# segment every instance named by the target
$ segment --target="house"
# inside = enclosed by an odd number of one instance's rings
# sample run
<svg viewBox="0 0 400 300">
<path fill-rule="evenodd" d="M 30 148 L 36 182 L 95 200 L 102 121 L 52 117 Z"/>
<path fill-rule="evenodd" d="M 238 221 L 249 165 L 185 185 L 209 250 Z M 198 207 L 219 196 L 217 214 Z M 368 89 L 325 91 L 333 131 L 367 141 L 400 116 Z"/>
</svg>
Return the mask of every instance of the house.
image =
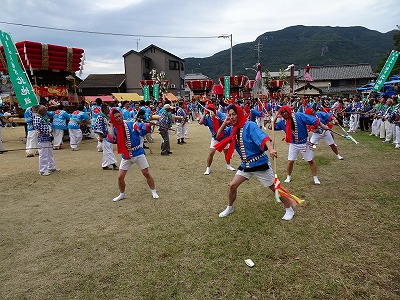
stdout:
<svg viewBox="0 0 400 300">
<path fill-rule="evenodd" d="M 169 84 L 168 91 L 178 96 L 182 95 L 183 96 L 185 88 L 185 84 L 184 80 L 185 76 L 184 64 L 184 60 L 173 54 L 152 44 L 139 52 L 131 50 L 123 55 L 124 61 L 126 81 L 126 86 L 127 92 L 131 93 L 135 92 L 141 94 L 143 94 L 140 82 L 142 80 L 151 80 L 151 72 L 154 68 L 158 73 L 163 72 L 166 74 L 165 79 Z"/>
<path fill-rule="evenodd" d="M 79 94 L 83 96 L 110 95 L 114 93 L 136 93 L 143 96 L 141 81 L 146 80 L 151 80 L 151 72 L 154 68 L 158 73 L 165 72 L 165 81 L 168 82 L 168 92 L 172 93 L 177 96 L 184 95 L 185 86 L 184 77 L 185 79 L 184 64 L 184 60 L 152 44 L 146 48 L 139 52 L 131 50 L 123 55 L 124 62 L 125 74 L 90 74 L 78 87 Z"/>
<path fill-rule="evenodd" d="M 110 95 L 113 93 L 125 93 L 126 91 L 125 78 L 125 74 L 91 74 L 86 77 L 86 79 L 80 83 L 78 87 L 78 91 L 79 95 L 84 96 L 91 96 Z"/>
<path fill-rule="evenodd" d="M 312 66 L 309 73 L 312 78 L 312 82 L 304 80 L 305 68 L 299 70 L 299 75 L 295 78 L 296 84 L 295 92 L 299 95 L 311 96 L 326 95 L 349 97 L 357 93 L 357 87 L 367 84 L 377 78 L 377 74 L 373 72 L 372 67 L 368 64 L 350 64 L 346 65 L 318 66 Z"/>
</svg>

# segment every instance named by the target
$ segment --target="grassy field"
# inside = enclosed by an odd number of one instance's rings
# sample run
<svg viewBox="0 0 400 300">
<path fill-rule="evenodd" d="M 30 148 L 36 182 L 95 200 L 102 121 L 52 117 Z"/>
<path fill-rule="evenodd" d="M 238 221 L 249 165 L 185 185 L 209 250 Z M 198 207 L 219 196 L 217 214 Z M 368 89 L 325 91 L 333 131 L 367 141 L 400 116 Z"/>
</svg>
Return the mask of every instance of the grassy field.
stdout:
<svg viewBox="0 0 400 300">
<path fill-rule="evenodd" d="M 1 168 L 0 179 L 0 299 L 400 299 L 400 230 L 399 226 L 400 204 L 400 151 L 365 133 L 353 133 L 359 144 L 335 136 L 343 161 L 338 161 L 323 140 L 315 151 L 321 185 L 315 186 L 307 163 L 299 159 L 295 164 L 292 183 L 282 185 L 294 194 L 306 200 L 304 208 L 298 207 L 294 219 L 289 222 L 282 221 L 283 207 L 275 202 L 272 193 L 253 179 L 240 186 L 234 214 L 222 219 L 217 216 L 226 206 L 228 184 L 235 173 L 226 170 L 223 155 L 216 154 L 210 176 L 203 175 L 211 136 L 206 127 L 190 123 L 187 144 L 177 145 L 174 135 L 171 142 L 173 154 L 168 157 L 160 156 L 160 135 L 153 133 L 156 140 L 147 156 L 160 198 L 153 200 L 143 177 L 135 165 L 127 174 L 127 199 L 114 204 L 111 199 L 118 194 L 116 171 L 101 170 L 101 153 L 97 153 L 94 140 L 84 140 L 80 151 L 74 152 L 67 147 L 55 152 L 56 163 L 61 172 L 46 177 L 38 175 L 37 158 L 25 158 L 25 151 L 10 151 L 0 155 Z M 3 143 L 7 150 L 24 148 L 22 127 L 3 129 Z M 279 179 L 284 180 L 288 146 L 282 141 L 280 132 L 277 138 Z M 251 269 L 243 261 L 250 258 L 256 265 Z M 231 164 L 237 167 L 240 162 L 236 153 Z"/>
</svg>

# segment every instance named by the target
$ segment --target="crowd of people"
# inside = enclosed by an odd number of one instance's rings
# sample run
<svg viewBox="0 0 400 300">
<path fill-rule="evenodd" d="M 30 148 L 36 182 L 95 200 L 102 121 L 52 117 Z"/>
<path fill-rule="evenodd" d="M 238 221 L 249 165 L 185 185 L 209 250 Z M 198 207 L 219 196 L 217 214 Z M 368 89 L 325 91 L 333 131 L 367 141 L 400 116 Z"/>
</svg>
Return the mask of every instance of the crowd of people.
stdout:
<svg viewBox="0 0 400 300">
<path fill-rule="evenodd" d="M 210 175 L 212 162 L 216 151 L 224 152 L 227 170 L 236 172 L 229 186 L 227 208 L 218 215 L 224 218 L 233 212 L 233 204 L 236 199 L 238 186 L 255 175 L 262 185 L 274 191 L 274 175 L 269 158 L 276 159 L 277 153 L 267 131 L 283 130 L 288 144 L 287 171 L 286 183 L 291 183 L 294 164 L 300 154 L 310 167 L 314 184 L 320 185 L 313 150 L 322 138 L 339 160 L 343 159 L 333 138 L 332 127 L 336 124 L 342 128 L 346 136 L 357 131 L 367 131 L 387 143 L 393 142 L 396 148 L 400 148 L 400 100 L 399 96 L 364 99 L 356 95 L 350 99 L 310 97 L 296 97 L 248 99 L 211 99 L 204 97 L 172 103 L 168 100 L 137 102 L 129 101 L 105 103 L 98 97 L 94 103 L 79 103 L 71 114 L 65 111 L 62 104 L 48 107 L 42 104 L 25 110 L 24 114 L 26 134 L 26 157 L 32 157 L 39 154 L 39 175 L 46 176 L 58 171 L 52 150 L 58 150 L 63 147 L 66 134 L 68 131 L 70 149 L 77 152 L 83 137 L 97 139 L 96 150 L 103 153 L 101 164 L 102 170 L 118 170 L 117 178 L 119 193 L 112 201 L 116 202 L 125 199 L 125 177 L 132 164 L 137 164 L 149 187 L 153 198 L 159 198 L 145 153 L 146 143 L 154 142 L 153 132 L 157 129 L 161 139 L 160 156 L 171 156 L 171 144 L 172 130 L 175 130 L 176 143 L 181 146 L 187 144 L 188 123 L 195 122 L 208 128 L 211 134 L 211 140 L 204 175 Z M 285 208 L 284 220 L 291 220 L 295 213 L 292 202 L 285 197 L 279 197 Z M 241 161 L 238 171 L 230 164 L 235 148 Z M 117 144 L 117 151 L 122 157 L 118 167 L 112 144 Z M 7 111 L 0 111 L 3 126 L 7 124 Z M 1 126 L 0 129 L 0 154 L 5 151 L 1 142 Z"/>
</svg>

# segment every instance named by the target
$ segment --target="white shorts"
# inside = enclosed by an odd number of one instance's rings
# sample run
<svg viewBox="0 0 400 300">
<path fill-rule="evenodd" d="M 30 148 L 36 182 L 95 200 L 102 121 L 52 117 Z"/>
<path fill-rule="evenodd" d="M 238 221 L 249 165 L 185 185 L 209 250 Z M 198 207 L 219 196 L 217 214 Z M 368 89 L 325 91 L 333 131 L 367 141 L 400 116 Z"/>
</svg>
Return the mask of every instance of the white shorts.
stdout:
<svg viewBox="0 0 400 300">
<path fill-rule="evenodd" d="M 135 157 L 131 157 L 131 158 L 127 160 L 123 158 L 122 157 L 119 169 L 128 171 L 132 165 L 136 163 L 139 167 L 141 171 L 142 170 L 148 168 L 149 166 L 148 162 L 145 155 L 143 154 Z"/>
<path fill-rule="evenodd" d="M 214 148 L 215 145 L 219 143 L 219 141 L 218 141 L 213 138 L 211 138 L 210 148 Z M 223 149 L 228 149 L 230 144 L 228 143 L 226 147 Z"/>
<path fill-rule="evenodd" d="M 256 124 L 260 127 L 264 126 L 264 123 L 265 117 L 256 117 Z"/>
<path fill-rule="evenodd" d="M 258 179 L 262 186 L 267 187 L 268 187 L 274 184 L 274 176 L 273 172 L 271 168 L 267 169 L 269 170 L 250 172 L 246 172 L 239 170 L 236 173 L 236 175 L 239 175 L 246 178 L 246 179 L 250 179 L 253 175 Z"/>
<path fill-rule="evenodd" d="M 331 145 L 335 143 L 334 142 L 331 132 L 325 131 L 323 135 L 318 133 L 313 133 L 310 140 L 311 143 L 317 145 L 320 139 L 323 139 L 327 145 Z"/>
<path fill-rule="evenodd" d="M 307 143 L 303 144 L 294 144 L 290 143 L 289 146 L 288 160 L 291 161 L 296 161 L 299 153 L 301 153 L 305 161 L 309 161 L 313 160 L 314 156 L 314 154 L 312 150 L 308 144 Z"/>
</svg>

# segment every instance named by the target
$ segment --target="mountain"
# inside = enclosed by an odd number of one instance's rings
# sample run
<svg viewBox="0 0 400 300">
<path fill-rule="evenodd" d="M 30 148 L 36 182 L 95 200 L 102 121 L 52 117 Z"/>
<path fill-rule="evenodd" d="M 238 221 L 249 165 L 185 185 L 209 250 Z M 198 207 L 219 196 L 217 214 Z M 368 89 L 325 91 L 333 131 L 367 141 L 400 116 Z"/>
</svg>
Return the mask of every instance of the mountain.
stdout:
<svg viewBox="0 0 400 300">
<path fill-rule="evenodd" d="M 233 75 L 245 74 L 250 78 L 255 77 L 255 72 L 251 70 L 245 70 L 246 67 L 254 68 L 258 60 L 258 55 L 262 66 L 262 70 L 277 71 L 284 69 L 291 64 L 295 64 L 295 69 L 304 68 L 308 63 L 312 66 L 369 63 L 374 69 L 394 47 L 393 37 L 395 30 L 386 33 L 382 33 L 359 26 L 351 27 L 307 26 L 298 25 L 276 31 L 266 32 L 258 37 L 254 42 L 241 43 L 233 46 Z M 230 48 L 205 58 L 185 58 L 186 73 L 202 73 L 218 82 L 219 76 L 230 75 Z M 259 52 L 255 50 L 258 43 L 262 45 Z"/>
</svg>

